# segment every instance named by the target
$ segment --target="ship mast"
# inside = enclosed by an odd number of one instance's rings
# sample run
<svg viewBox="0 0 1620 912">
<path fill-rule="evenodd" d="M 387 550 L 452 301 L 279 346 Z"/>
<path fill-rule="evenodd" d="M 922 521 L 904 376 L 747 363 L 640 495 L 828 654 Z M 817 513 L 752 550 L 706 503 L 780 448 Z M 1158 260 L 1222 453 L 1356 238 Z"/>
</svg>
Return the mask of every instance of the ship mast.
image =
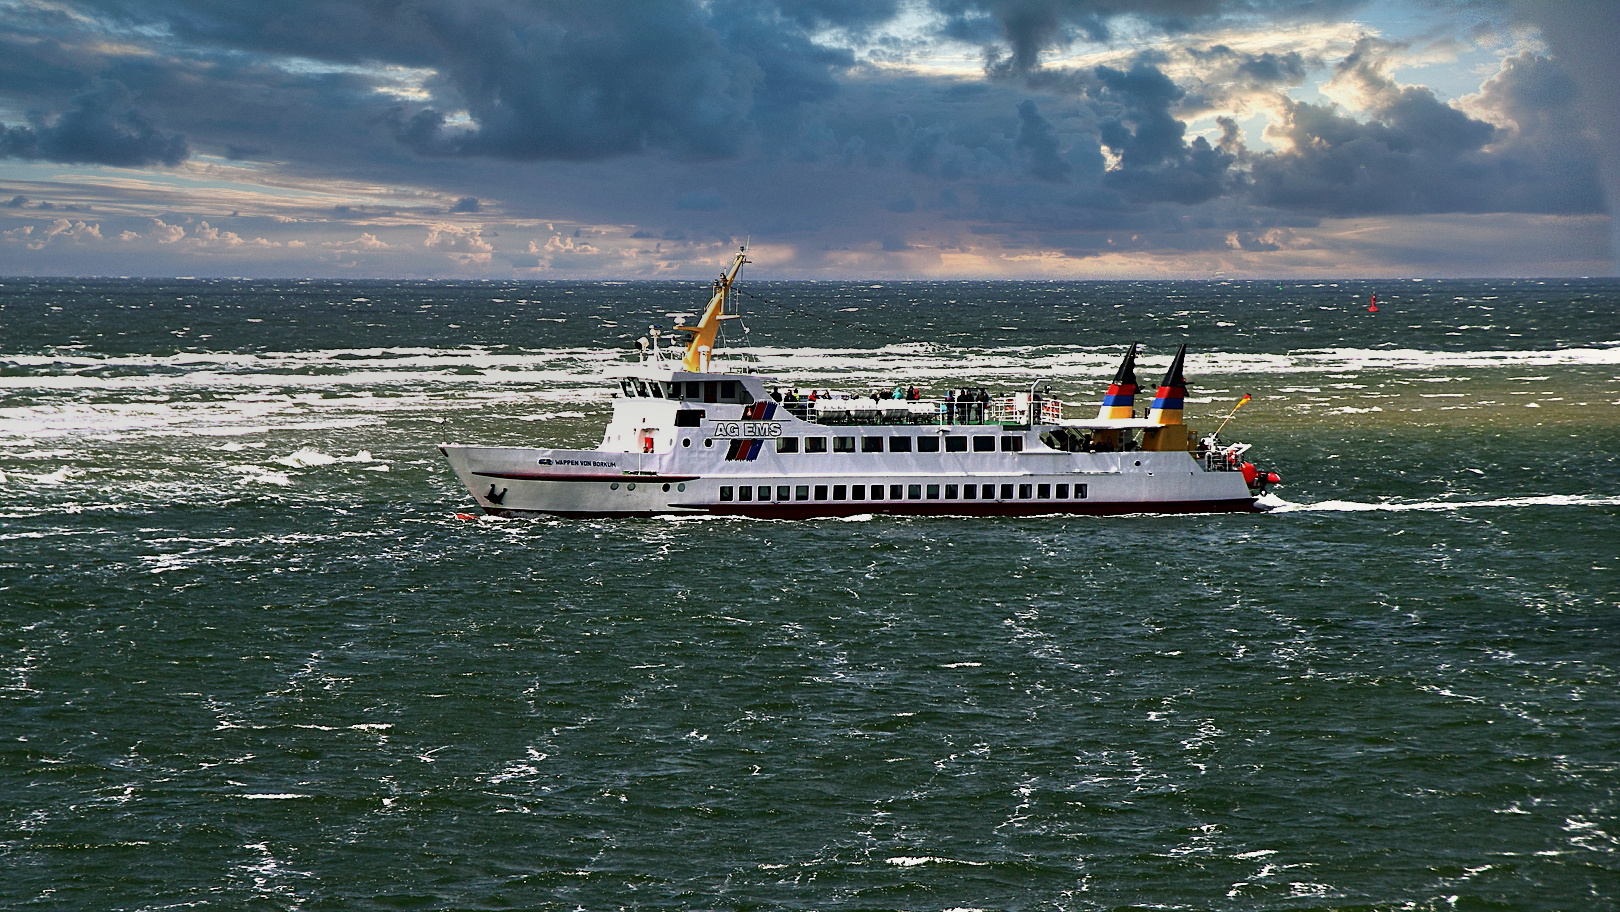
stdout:
<svg viewBox="0 0 1620 912">
<path fill-rule="evenodd" d="M 706 372 L 722 320 L 735 319 L 735 314 L 725 315 L 725 305 L 733 284 L 746 261 L 746 246 L 739 251 L 728 271 L 715 281 L 713 294 L 706 308 L 695 326 L 675 326 L 674 331 L 691 333 L 682 362 L 683 369 L 690 372 Z"/>
</svg>

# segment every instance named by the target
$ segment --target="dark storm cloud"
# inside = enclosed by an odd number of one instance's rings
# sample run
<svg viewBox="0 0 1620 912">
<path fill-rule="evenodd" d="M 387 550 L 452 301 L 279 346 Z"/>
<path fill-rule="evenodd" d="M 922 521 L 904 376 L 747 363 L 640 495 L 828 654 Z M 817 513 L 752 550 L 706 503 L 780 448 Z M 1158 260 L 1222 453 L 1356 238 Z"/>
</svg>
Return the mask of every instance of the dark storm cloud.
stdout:
<svg viewBox="0 0 1620 912">
<path fill-rule="evenodd" d="M 177 165 L 189 155 L 185 137 L 159 131 L 144 114 L 134 107 L 132 93 L 120 83 L 107 80 L 71 99 L 72 108 L 50 121 L 38 113 L 30 116 L 28 125 L 0 126 L 0 152 L 7 157 L 47 160 L 66 163 L 91 163 L 118 166 Z"/>
<path fill-rule="evenodd" d="M 1056 182 L 1066 181 L 1068 172 L 1072 170 L 1072 166 L 1060 157 L 1060 142 L 1050 122 L 1040 115 L 1038 108 L 1034 101 L 1026 99 L 1018 104 L 1019 130 L 1015 145 L 1028 154 L 1031 174 L 1042 180 Z"/>
<path fill-rule="evenodd" d="M 1253 199 L 1264 205 L 1336 215 L 1522 211 L 1566 214 L 1600 212 L 1591 147 L 1583 143 L 1568 98 L 1557 100 L 1561 82 L 1568 80 L 1546 60 L 1526 55 L 1512 62 L 1487 85 L 1481 100 L 1517 123 L 1509 133 L 1441 101 L 1427 88 L 1396 85 L 1381 72 L 1373 43 L 1365 40 L 1339 66 L 1339 77 L 1357 82 L 1373 103 L 1368 119 L 1358 120 L 1332 106 L 1288 101 L 1281 131 L 1294 146 L 1290 152 L 1255 157 L 1252 163 Z"/>
<path fill-rule="evenodd" d="M 1005 75 L 1028 73 L 1038 67 L 1040 53 L 1079 40 L 1104 43 L 1114 38 L 1117 24 L 1122 18 L 1146 23 L 1166 33 L 1184 32 L 1213 22 L 1263 16 L 1272 21 L 1323 18 L 1365 5 L 1365 0 L 932 0 L 931 6 L 944 17 L 946 33 L 958 39 L 991 46 L 997 40 L 1006 42 L 1008 53 L 1004 57 L 993 47 L 988 58 L 991 70 Z"/>
</svg>

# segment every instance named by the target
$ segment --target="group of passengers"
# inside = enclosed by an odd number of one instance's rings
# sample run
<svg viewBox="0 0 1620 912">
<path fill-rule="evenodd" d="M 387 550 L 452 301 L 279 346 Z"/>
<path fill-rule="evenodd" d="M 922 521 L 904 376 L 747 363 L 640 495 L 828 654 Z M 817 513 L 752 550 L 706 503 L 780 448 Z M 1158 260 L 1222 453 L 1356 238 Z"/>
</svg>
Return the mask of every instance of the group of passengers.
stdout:
<svg viewBox="0 0 1620 912">
<path fill-rule="evenodd" d="M 950 421 L 957 423 L 983 423 L 992 399 L 985 388 L 961 388 L 948 391 L 945 401 L 945 414 Z"/>
</svg>

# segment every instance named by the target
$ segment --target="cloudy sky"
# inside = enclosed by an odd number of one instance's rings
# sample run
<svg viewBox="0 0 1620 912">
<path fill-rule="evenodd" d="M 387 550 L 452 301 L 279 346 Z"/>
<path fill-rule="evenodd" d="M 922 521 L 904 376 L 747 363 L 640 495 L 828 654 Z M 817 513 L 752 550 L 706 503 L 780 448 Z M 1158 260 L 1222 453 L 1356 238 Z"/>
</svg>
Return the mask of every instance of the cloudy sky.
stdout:
<svg viewBox="0 0 1620 912">
<path fill-rule="evenodd" d="M 0 274 L 546 278 L 710 277 L 743 239 L 751 239 L 758 278 L 1551 276 L 1616 274 L 1616 234 L 1609 214 L 1620 197 L 1620 4 L 1607 0 L 369 0 L 0 0 Z"/>
</svg>

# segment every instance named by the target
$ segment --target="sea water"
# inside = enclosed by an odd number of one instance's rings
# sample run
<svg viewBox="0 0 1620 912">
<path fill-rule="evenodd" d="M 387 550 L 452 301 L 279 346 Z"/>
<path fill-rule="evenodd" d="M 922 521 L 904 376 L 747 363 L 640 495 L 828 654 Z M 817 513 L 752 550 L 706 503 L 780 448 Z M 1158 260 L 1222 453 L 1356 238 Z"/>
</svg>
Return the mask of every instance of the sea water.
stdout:
<svg viewBox="0 0 1620 912">
<path fill-rule="evenodd" d="M 434 449 L 439 442 L 592 446 L 611 408 L 600 372 L 624 361 L 650 325 L 701 305 L 706 288 L 669 284 L 7 280 L 0 289 L 0 906 L 74 909 L 1616 909 L 1620 893 L 1620 282 L 749 283 L 722 343 L 735 364 L 805 388 L 1050 389 L 1073 417 L 1092 415 L 1126 345 L 1142 342 L 1138 376 L 1150 391 L 1179 343 L 1188 342 L 1188 421 L 1206 433 L 1250 393 L 1223 434 L 1284 479 L 1264 515 L 853 519 L 457 520 L 474 505 Z"/>
</svg>

